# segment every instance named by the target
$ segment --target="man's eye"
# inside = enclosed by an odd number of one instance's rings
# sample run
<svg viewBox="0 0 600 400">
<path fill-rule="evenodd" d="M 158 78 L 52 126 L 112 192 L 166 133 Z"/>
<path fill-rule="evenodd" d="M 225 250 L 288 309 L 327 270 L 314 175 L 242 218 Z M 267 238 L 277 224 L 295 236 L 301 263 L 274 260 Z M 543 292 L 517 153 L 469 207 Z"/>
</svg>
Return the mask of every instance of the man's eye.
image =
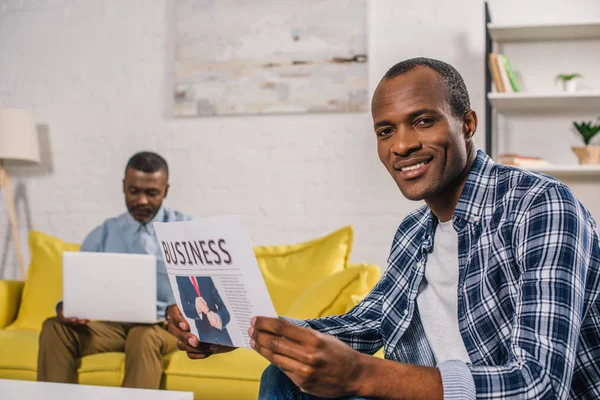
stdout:
<svg viewBox="0 0 600 400">
<path fill-rule="evenodd" d="M 387 128 L 380 130 L 376 132 L 376 135 L 379 137 L 384 137 L 390 134 L 391 133 L 391 129 L 390 128 Z"/>
<path fill-rule="evenodd" d="M 419 127 L 424 127 L 432 125 L 435 121 L 433 118 L 423 118 L 419 120 L 418 120 L 416 125 L 421 126 Z"/>
</svg>

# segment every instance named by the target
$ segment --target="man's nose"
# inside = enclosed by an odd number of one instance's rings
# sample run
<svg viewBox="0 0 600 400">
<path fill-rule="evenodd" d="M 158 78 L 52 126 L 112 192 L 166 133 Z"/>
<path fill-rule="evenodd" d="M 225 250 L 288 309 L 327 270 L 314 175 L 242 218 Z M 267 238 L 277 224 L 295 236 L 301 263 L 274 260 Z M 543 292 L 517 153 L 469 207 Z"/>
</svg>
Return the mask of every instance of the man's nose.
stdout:
<svg viewBox="0 0 600 400">
<path fill-rule="evenodd" d="M 137 200 L 138 200 L 138 204 L 143 205 L 144 205 L 148 204 L 148 200 L 147 196 L 146 196 L 142 194 L 142 195 L 139 196 Z"/>
<path fill-rule="evenodd" d="M 396 132 L 391 139 L 392 141 L 391 150 L 395 155 L 403 157 L 408 155 L 412 152 L 421 148 L 422 146 L 420 141 L 417 135 L 413 130 L 404 128 L 398 128 Z"/>
</svg>

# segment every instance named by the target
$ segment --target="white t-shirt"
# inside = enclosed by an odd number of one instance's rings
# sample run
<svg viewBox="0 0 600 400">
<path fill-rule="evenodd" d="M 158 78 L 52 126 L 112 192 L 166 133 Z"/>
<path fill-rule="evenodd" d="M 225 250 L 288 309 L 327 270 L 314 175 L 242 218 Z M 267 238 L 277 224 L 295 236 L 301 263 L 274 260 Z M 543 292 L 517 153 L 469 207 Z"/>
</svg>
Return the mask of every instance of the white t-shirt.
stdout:
<svg viewBox="0 0 600 400">
<path fill-rule="evenodd" d="M 417 299 L 419 311 L 426 336 L 437 362 L 449 360 L 460 360 L 464 362 L 471 362 L 460 334 L 458 323 L 458 301 L 457 297 L 458 283 L 458 235 L 450 221 L 438 224 L 434 238 L 434 251 L 428 255 L 424 276 Z"/>
</svg>

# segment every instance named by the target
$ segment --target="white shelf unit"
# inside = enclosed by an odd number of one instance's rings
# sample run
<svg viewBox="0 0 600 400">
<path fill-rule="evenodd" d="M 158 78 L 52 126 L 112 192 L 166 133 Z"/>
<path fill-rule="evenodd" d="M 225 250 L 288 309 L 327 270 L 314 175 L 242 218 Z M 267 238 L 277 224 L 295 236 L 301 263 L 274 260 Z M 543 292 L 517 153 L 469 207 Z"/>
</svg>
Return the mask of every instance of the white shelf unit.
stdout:
<svg viewBox="0 0 600 400">
<path fill-rule="evenodd" d="M 569 40 L 582 39 L 600 39 L 600 21 L 589 21 L 585 22 L 579 22 L 552 24 L 533 24 L 507 25 L 488 23 L 488 29 L 492 40 L 505 42 L 528 41 Z"/>
<path fill-rule="evenodd" d="M 488 150 L 494 157 L 498 154 L 494 151 L 496 138 L 500 133 L 498 129 L 497 118 L 498 114 L 520 114 L 536 112 L 576 112 L 583 111 L 597 113 L 600 108 L 600 91 L 571 93 L 555 92 L 544 93 L 512 92 L 491 92 L 491 83 L 488 87 L 487 100 L 490 105 L 490 112 L 485 115 L 492 121 L 486 129 L 486 139 L 490 141 L 491 145 Z M 600 40 L 600 20 L 588 21 L 576 21 L 551 24 L 536 23 L 528 24 L 495 24 L 490 21 L 488 4 L 486 1 L 486 25 L 488 36 L 486 47 L 486 69 L 488 53 L 503 43 L 516 42 L 527 42 L 581 40 Z M 524 168 L 532 171 L 539 172 L 558 177 L 591 177 L 600 179 L 600 166 L 568 165 L 551 165 L 549 166 Z"/>
<path fill-rule="evenodd" d="M 591 111 L 595 112 L 600 110 L 600 92 L 587 92 L 565 93 L 560 92 L 554 93 L 530 93 L 524 92 L 510 93 L 504 92 L 500 93 L 496 92 L 489 92 L 488 98 L 494 108 L 499 112 L 545 111 L 554 111 L 558 110 L 575 111 Z"/>
<path fill-rule="evenodd" d="M 538 172 L 553 176 L 562 177 L 572 176 L 585 177 L 600 177 L 600 165 L 557 165 L 556 164 L 552 165 L 535 167 L 521 167 L 521 168 L 536 172 Z"/>
</svg>

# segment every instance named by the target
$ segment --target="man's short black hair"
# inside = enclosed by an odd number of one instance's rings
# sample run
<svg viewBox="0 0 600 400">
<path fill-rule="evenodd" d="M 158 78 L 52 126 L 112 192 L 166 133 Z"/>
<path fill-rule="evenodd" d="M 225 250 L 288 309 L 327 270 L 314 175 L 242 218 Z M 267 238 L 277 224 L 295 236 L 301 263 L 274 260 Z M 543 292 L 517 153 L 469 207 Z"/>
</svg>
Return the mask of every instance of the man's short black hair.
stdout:
<svg viewBox="0 0 600 400">
<path fill-rule="evenodd" d="M 147 173 L 151 173 L 156 172 L 163 169 L 168 177 L 168 167 L 167 163 L 164 158 L 157 154 L 152 152 L 144 151 L 143 152 L 139 152 L 133 155 L 129 160 L 126 167 L 125 172 L 130 168 L 141 171 Z"/>
<path fill-rule="evenodd" d="M 442 61 L 423 57 L 419 57 L 402 61 L 396 64 L 387 71 L 382 80 L 389 80 L 406 73 L 420 66 L 424 66 L 435 70 L 442 78 L 446 88 L 447 100 L 451 107 L 453 114 L 458 117 L 463 116 L 466 112 L 470 110 L 470 101 L 468 91 L 461 75 L 454 67 Z"/>
</svg>

